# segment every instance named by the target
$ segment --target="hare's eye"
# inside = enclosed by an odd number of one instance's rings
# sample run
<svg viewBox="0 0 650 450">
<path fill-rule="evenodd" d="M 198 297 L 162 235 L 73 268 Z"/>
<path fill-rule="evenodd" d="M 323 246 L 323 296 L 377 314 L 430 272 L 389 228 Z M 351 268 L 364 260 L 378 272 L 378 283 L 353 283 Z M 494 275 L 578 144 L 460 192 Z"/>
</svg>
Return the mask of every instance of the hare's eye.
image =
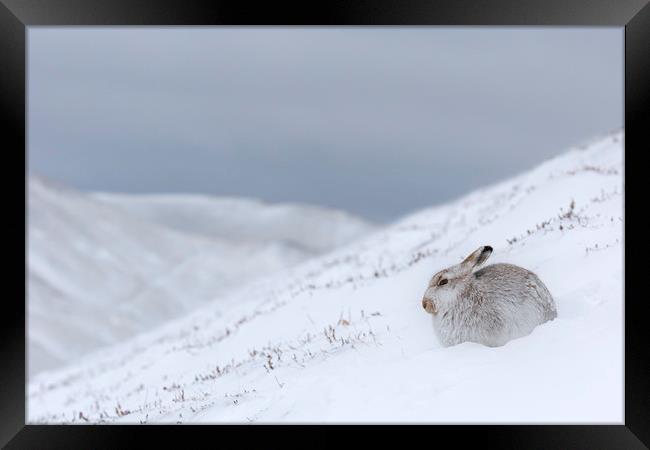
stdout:
<svg viewBox="0 0 650 450">
<path fill-rule="evenodd" d="M 444 285 L 448 283 L 448 280 L 446 279 L 442 279 L 438 282 L 438 286 L 440 286 Z"/>
</svg>

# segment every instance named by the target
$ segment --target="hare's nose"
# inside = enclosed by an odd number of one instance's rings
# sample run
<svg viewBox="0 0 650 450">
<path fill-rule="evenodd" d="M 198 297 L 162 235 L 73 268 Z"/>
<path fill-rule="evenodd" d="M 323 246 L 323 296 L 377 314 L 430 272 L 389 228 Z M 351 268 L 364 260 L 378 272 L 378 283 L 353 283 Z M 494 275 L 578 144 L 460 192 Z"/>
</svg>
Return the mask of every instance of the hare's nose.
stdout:
<svg viewBox="0 0 650 450">
<path fill-rule="evenodd" d="M 426 298 L 422 300 L 422 305 L 425 310 L 429 313 L 434 315 L 438 314 L 434 304 L 432 300 Z"/>
</svg>

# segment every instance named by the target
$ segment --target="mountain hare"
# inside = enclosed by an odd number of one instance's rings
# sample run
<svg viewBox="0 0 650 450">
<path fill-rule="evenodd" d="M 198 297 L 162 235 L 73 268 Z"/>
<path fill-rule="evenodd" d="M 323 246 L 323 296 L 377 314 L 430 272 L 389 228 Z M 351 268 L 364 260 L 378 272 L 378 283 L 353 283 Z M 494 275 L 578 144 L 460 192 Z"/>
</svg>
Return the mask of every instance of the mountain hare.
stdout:
<svg viewBox="0 0 650 450">
<path fill-rule="evenodd" d="M 479 248 L 459 264 L 443 270 L 433 276 L 425 293 L 422 304 L 426 311 L 433 315 L 434 328 L 444 346 L 448 346 L 470 341 L 493 347 L 503 345 L 510 340 L 530 334 L 537 325 L 553 319 L 557 316 L 555 303 L 549 291 L 535 274 L 523 268 L 509 264 L 494 264 L 474 271 L 486 261 L 492 252 L 491 246 L 484 246 Z"/>
</svg>

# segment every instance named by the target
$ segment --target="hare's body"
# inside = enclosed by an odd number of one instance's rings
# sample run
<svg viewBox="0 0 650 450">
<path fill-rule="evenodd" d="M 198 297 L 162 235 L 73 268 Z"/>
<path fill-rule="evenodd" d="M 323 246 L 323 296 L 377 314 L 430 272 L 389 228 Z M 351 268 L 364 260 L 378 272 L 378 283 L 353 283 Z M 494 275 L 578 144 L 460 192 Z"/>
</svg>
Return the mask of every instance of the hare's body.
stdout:
<svg viewBox="0 0 650 450">
<path fill-rule="evenodd" d="M 557 314 L 554 301 L 549 291 L 535 274 L 523 268 L 509 264 L 495 264 L 476 271 L 472 270 L 486 260 L 492 249 L 488 247 L 482 247 L 460 264 L 442 271 L 433 277 L 423 299 L 423 305 L 427 311 L 433 314 L 434 327 L 442 344 L 448 346 L 466 342 L 475 342 L 490 346 L 501 346 L 510 340 L 530 334 L 536 326 L 555 318 Z"/>
</svg>

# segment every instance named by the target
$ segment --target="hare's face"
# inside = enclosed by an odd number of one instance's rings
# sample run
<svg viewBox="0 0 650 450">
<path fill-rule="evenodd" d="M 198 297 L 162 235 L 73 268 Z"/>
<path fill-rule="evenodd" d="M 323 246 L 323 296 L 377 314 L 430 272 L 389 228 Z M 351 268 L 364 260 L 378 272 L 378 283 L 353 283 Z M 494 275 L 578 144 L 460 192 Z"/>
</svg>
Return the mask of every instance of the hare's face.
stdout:
<svg viewBox="0 0 650 450">
<path fill-rule="evenodd" d="M 424 308 L 428 313 L 436 315 L 441 311 L 445 311 L 451 305 L 455 302 L 460 291 L 459 287 L 466 280 L 467 275 L 459 272 L 457 266 L 454 266 L 441 271 L 434 275 L 431 279 L 423 297 L 422 304 Z"/>
<path fill-rule="evenodd" d="M 464 287 L 468 282 L 473 270 L 484 263 L 492 252 L 492 248 L 488 246 L 482 246 L 470 255 L 461 263 L 443 270 L 435 274 L 431 279 L 422 300 L 422 307 L 429 313 L 435 315 L 448 309 L 457 301 Z"/>
</svg>

